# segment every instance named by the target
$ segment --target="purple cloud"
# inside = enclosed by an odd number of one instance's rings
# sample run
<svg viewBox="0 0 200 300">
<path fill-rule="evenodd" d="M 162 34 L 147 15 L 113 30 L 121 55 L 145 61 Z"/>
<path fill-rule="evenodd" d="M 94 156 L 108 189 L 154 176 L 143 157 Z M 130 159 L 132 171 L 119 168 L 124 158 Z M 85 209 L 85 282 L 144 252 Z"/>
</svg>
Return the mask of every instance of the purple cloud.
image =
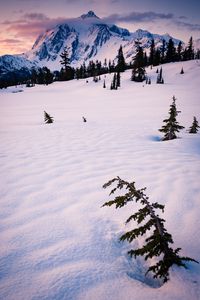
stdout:
<svg viewBox="0 0 200 300">
<path fill-rule="evenodd" d="M 113 23 L 122 22 L 151 22 L 157 19 L 173 19 L 174 15 L 171 13 L 166 14 L 162 13 L 158 13 L 150 11 L 148 12 L 132 12 L 126 15 L 113 14 L 109 16 L 104 18 L 105 21 Z"/>
</svg>

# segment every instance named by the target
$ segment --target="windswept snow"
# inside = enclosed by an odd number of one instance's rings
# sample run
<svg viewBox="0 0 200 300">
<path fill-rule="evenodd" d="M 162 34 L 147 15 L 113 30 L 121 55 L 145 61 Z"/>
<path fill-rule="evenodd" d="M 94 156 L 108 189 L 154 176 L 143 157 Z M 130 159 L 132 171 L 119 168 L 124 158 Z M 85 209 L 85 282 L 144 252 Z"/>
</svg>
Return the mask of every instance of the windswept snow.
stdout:
<svg viewBox="0 0 200 300">
<path fill-rule="evenodd" d="M 160 287 L 158 282 L 144 275 L 148 266 L 142 259 L 132 260 L 125 254 L 132 245 L 118 242 L 118 238 L 126 229 L 124 222 L 132 210 L 131 205 L 119 210 L 112 208 L 101 208 L 102 204 L 109 199 L 107 190 L 101 189 L 104 183 L 116 176 L 129 180 L 134 180 L 138 188 L 146 186 L 151 201 L 156 201 L 165 205 L 166 226 L 174 239 L 174 247 L 182 247 L 182 256 L 190 256 L 200 261 L 199 217 L 200 205 L 200 133 L 194 135 L 188 134 L 187 130 L 195 115 L 200 122 L 200 75 L 200 61 L 163 64 L 164 85 L 155 84 L 157 67 L 147 70 L 152 81 L 151 85 L 130 82 L 130 70 L 122 74 L 122 87 L 117 91 L 109 90 L 112 74 L 105 77 L 107 88 L 103 90 L 103 78 L 96 84 L 90 78 L 88 83 L 84 80 L 75 80 L 68 82 L 57 82 L 47 86 L 37 86 L 33 88 L 13 87 L 1 91 L 0 96 L 1 113 L 0 118 L 0 129 L 1 149 L 0 153 L 1 183 L 0 199 L 1 203 L 0 233 L 1 237 L 0 258 L 0 298 L 6 300 L 62 300 L 133 300 L 139 298 L 143 300 L 198 300 L 200 296 L 200 268 L 198 264 L 190 263 L 187 270 L 174 267 L 171 272 L 171 281 Z M 181 112 L 177 119 L 185 128 L 176 140 L 165 142 L 160 141 L 162 134 L 158 132 L 167 116 L 173 94 L 177 99 L 177 107 Z M 43 117 L 44 110 L 54 117 L 55 122 L 51 124 L 44 124 Z M 186 74 L 179 75 L 182 65 Z M 87 123 L 83 123 L 82 116 L 87 117 Z M 25 91 L 18 93 L 21 88 Z"/>
</svg>

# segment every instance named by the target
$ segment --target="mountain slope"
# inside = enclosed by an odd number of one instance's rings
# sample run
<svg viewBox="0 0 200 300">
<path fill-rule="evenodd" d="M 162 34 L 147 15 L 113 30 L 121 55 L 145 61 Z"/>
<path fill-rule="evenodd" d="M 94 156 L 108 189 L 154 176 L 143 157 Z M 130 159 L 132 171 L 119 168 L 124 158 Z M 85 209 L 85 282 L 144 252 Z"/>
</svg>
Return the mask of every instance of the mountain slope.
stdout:
<svg viewBox="0 0 200 300">
<path fill-rule="evenodd" d="M 18 68 L 23 67 L 27 64 L 27 60 L 39 66 L 46 66 L 53 70 L 60 70 L 60 55 L 64 48 L 67 47 L 71 61 L 72 66 L 77 66 L 84 62 L 88 63 L 90 59 L 104 61 L 105 58 L 113 60 L 116 58 L 119 47 L 122 45 L 125 58 L 127 62 L 131 61 L 135 51 L 135 41 L 136 39 L 140 41 L 143 48 L 148 51 L 152 39 L 154 38 L 156 47 L 161 46 L 162 40 L 168 41 L 170 37 L 169 35 L 163 35 L 153 34 L 147 31 L 140 29 L 132 33 L 131 33 L 126 29 L 121 28 L 113 24 L 106 23 L 98 17 L 97 17 L 93 11 L 91 11 L 77 18 L 67 20 L 67 23 L 59 24 L 40 35 L 35 42 L 31 50 L 21 56 L 24 61 L 22 59 L 21 64 L 15 66 Z M 178 45 L 179 40 L 173 38 L 175 45 Z M 1 61 L 5 61 L 4 56 Z M 13 55 L 13 59 L 17 58 Z M 9 66 L 12 68 L 13 64 Z"/>
<path fill-rule="evenodd" d="M 121 74 L 121 87 L 116 91 L 109 89 L 113 74 L 107 74 L 105 79 L 107 88 L 103 89 L 103 79 L 94 84 L 93 78 L 76 80 L 64 82 L 55 82 L 49 86 L 37 85 L 33 88 L 11 87 L 0 91 L 1 188 L 0 193 L 1 216 L 0 220 L 1 236 L 0 258 L 1 266 L 0 294 L 2 300 L 139 300 L 199 300 L 200 272 L 200 265 L 189 263 L 187 269 L 172 267 L 170 274 L 171 280 L 159 288 L 159 282 L 150 276 L 144 276 L 150 263 L 141 259 L 130 259 L 126 253 L 133 247 L 137 247 L 136 241 L 131 244 L 119 242 L 119 237 L 125 231 L 133 228 L 134 224 L 124 225 L 125 220 L 134 212 L 134 205 L 128 205 L 121 209 L 100 207 L 109 199 L 108 192 L 101 187 L 108 180 L 118 175 L 127 180 L 136 181 L 136 188 L 147 187 L 146 193 L 150 201 L 165 204 L 165 213 L 160 215 L 166 220 L 167 230 L 172 234 L 174 241 L 173 248 L 181 247 L 181 255 L 190 256 L 200 261 L 199 217 L 200 205 L 200 134 L 188 134 L 187 130 L 195 116 L 200 120 L 199 84 L 200 70 L 200 61 L 181 62 L 162 65 L 165 84 L 161 85 L 156 84 L 157 67 L 147 68 L 147 73 L 152 79 L 152 85 L 131 82 L 131 69 Z M 167 116 L 173 94 L 177 99 L 177 109 L 182 112 L 176 118 L 186 128 L 178 134 L 178 139 L 166 142 L 158 141 L 163 136 L 158 130 Z M 51 124 L 44 124 L 44 110 L 54 117 L 55 122 Z M 185 73 L 181 76 L 180 71 L 183 66 Z M 82 116 L 87 117 L 87 122 L 83 123 Z"/>
</svg>

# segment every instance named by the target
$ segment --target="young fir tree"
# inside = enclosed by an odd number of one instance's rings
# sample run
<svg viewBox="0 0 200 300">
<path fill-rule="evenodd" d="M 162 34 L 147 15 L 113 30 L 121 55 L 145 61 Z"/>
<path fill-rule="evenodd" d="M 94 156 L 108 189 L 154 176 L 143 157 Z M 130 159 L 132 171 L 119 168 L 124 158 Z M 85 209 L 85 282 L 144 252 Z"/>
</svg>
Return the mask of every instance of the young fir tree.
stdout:
<svg viewBox="0 0 200 300">
<path fill-rule="evenodd" d="M 67 72 L 67 70 L 70 64 L 70 61 L 68 51 L 66 46 L 63 51 L 60 55 L 61 60 L 60 61 L 61 65 L 63 66 L 65 71 Z"/>
<path fill-rule="evenodd" d="M 180 73 L 180 74 L 184 74 L 183 66 Z"/>
<path fill-rule="evenodd" d="M 117 77 L 116 73 L 114 73 L 112 82 L 111 83 L 110 89 L 113 90 L 117 90 L 118 88 L 117 81 Z"/>
<path fill-rule="evenodd" d="M 118 51 L 118 57 L 117 55 L 118 61 L 116 67 L 116 71 L 119 72 L 124 72 L 126 68 L 126 65 L 123 53 L 122 46 L 123 45 L 121 45 Z"/>
<path fill-rule="evenodd" d="M 53 117 L 51 117 L 45 110 L 44 112 L 44 122 L 47 124 L 53 123 L 54 122 Z"/>
<path fill-rule="evenodd" d="M 155 46 L 155 42 L 153 38 L 151 41 L 150 49 L 149 60 L 149 65 L 154 65 L 155 59 L 155 51 L 156 53 Z"/>
<path fill-rule="evenodd" d="M 180 111 L 177 111 L 176 104 L 176 99 L 173 95 L 173 101 L 171 105 L 170 104 L 169 117 L 168 119 L 164 119 L 163 122 L 167 124 L 163 125 L 161 129 L 159 129 L 159 131 L 164 133 L 163 141 L 175 139 L 177 138 L 176 133 L 180 131 L 182 129 L 184 129 L 184 127 L 180 125 L 179 124 L 176 119 L 177 116 Z"/>
<path fill-rule="evenodd" d="M 160 71 L 158 74 L 157 79 L 157 84 L 164 84 L 164 80 L 162 74 L 162 68 L 161 66 Z"/>
<path fill-rule="evenodd" d="M 117 196 L 114 199 L 104 203 L 103 206 L 108 206 L 115 205 L 116 208 L 120 208 L 133 201 L 140 204 L 142 206 L 139 210 L 135 212 L 126 220 L 126 224 L 132 221 L 136 221 L 139 226 L 127 232 L 120 237 L 121 242 L 127 240 L 130 244 L 135 239 L 144 235 L 146 236 L 144 245 L 140 248 L 136 249 L 131 249 L 128 253 L 131 257 L 144 256 L 144 260 L 155 258 L 159 261 L 149 267 L 146 273 L 152 272 L 154 277 L 161 279 L 165 284 L 169 279 L 169 269 L 174 265 L 180 266 L 187 268 L 185 262 L 189 261 L 198 262 L 192 258 L 179 256 L 180 248 L 173 249 L 170 244 L 173 244 L 172 234 L 168 233 L 164 225 L 165 219 L 160 218 L 156 210 L 160 209 L 163 213 L 164 209 L 164 206 L 156 202 L 154 203 L 150 203 L 149 198 L 145 193 L 146 188 L 136 189 L 135 182 L 128 182 L 123 180 L 119 177 L 116 177 L 103 185 L 103 189 L 109 187 L 114 183 L 117 185 L 111 190 L 110 195 L 115 193 L 118 189 L 120 191 L 124 189 L 126 190 L 125 194 Z M 147 238 L 147 232 L 149 232 L 149 236 Z"/>
<path fill-rule="evenodd" d="M 197 120 L 195 116 L 193 118 L 193 122 L 191 127 L 189 129 L 189 133 L 196 134 L 198 132 L 198 128 L 200 128 L 200 127 Z"/>
<path fill-rule="evenodd" d="M 120 72 L 117 72 L 116 77 L 116 83 L 117 87 L 120 87 L 121 85 L 121 79 Z"/>
<path fill-rule="evenodd" d="M 176 49 L 174 45 L 174 43 L 172 39 L 173 38 L 170 38 L 167 45 L 166 56 L 165 58 L 166 62 L 174 62 L 176 59 Z"/>
<path fill-rule="evenodd" d="M 146 78 L 146 72 L 144 66 L 144 55 L 142 47 L 140 46 L 140 42 L 136 41 L 135 43 L 136 47 L 136 54 L 134 58 L 132 73 L 132 75 L 131 80 L 134 81 L 139 82 L 143 82 Z"/>
<path fill-rule="evenodd" d="M 63 51 L 60 55 L 60 59 L 61 58 L 60 62 L 63 67 L 61 68 L 60 75 L 60 79 L 61 81 L 65 81 L 70 80 L 74 78 L 74 69 L 70 67 L 70 61 L 68 51 L 66 46 Z"/>
<path fill-rule="evenodd" d="M 105 80 L 104 78 L 103 87 L 104 88 L 106 88 Z"/>
</svg>

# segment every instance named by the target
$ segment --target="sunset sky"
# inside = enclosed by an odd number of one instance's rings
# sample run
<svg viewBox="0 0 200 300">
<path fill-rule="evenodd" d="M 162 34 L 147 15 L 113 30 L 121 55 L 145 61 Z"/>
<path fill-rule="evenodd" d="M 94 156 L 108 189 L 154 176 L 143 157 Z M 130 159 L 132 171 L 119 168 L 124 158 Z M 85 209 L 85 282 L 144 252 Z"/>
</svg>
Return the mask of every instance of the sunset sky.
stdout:
<svg viewBox="0 0 200 300">
<path fill-rule="evenodd" d="M 0 0 L 0 55 L 9 54 L 16 54 L 24 52 L 30 49 L 38 35 L 47 29 L 72 17 L 78 17 L 82 14 L 92 10 L 102 19 L 128 29 L 132 32 L 139 28 L 148 30 L 152 32 L 161 34 L 168 33 L 175 37 L 187 42 L 191 35 L 195 40 L 200 38 L 200 0 L 169 0 L 165 1 L 155 0 L 73 0 Z"/>
</svg>

